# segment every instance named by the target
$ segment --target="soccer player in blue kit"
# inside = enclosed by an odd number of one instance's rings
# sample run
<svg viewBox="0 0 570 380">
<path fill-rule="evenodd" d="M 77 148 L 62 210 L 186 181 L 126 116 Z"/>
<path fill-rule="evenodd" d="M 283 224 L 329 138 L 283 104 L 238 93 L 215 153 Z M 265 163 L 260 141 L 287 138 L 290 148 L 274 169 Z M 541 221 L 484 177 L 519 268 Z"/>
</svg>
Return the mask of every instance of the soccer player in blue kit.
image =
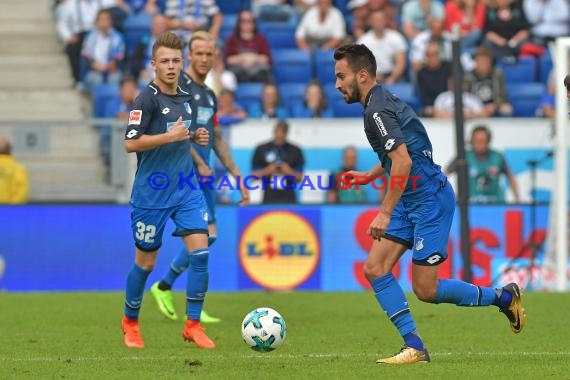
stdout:
<svg viewBox="0 0 570 380">
<path fill-rule="evenodd" d="M 414 293 L 422 301 L 432 303 L 448 303 L 460 306 L 497 306 L 508 318 L 513 332 L 519 333 L 525 325 L 525 316 L 521 301 L 521 293 L 517 284 L 511 283 L 501 289 L 477 286 L 457 279 L 438 279 L 438 267 L 447 257 L 446 248 L 455 208 L 455 194 L 440 167 L 432 161 L 432 146 L 424 126 L 411 108 L 375 81 L 376 65 L 375 57 L 365 45 L 349 44 L 340 47 L 334 52 L 336 85 L 347 103 L 360 102 L 364 107 L 364 130 L 371 147 L 377 154 L 380 162 L 368 172 L 348 172 L 352 182 L 356 179 L 358 184 L 365 184 L 386 172 L 392 180 L 403 179 L 406 186 L 389 186 L 377 215 L 368 227 L 367 234 L 375 239 L 364 266 L 364 272 L 374 291 L 376 299 L 404 340 L 404 345 L 399 352 L 390 357 L 379 359 L 376 363 L 403 364 L 431 361 L 429 355 L 418 333 L 404 294 L 391 270 L 406 250 L 412 249 L 412 285 Z"/>
<path fill-rule="evenodd" d="M 217 101 L 214 92 L 205 85 L 206 76 L 214 65 L 215 39 L 211 34 L 205 31 L 196 31 L 192 35 L 189 42 L 189 53 L 190 65 L 187 71 L 182 73 L 179 82 L 181 88 L 190 93 L 194 99 L 193 110 L 196 129 L 202 127 L 207 129 L 211 138 L 206 146 L 193 145 L 191 155 L 200 175 L 207 179 L 213 179 L 212 172 L 209 166 L 212 149 L 227 170 L 236 180 L 241 181 L 241 172 L 235 163 L 217 122 Z M 151 292 L 156 299 L 159 310 L 169 319 L 176 320 L 177 316 L 174 306 L 171 288 L 178 276 L 185 271 L 189 264 L 189 256 L 184 249 L 172 261 L 168 271 L 160 282 L 156 282 L 151 288 Z M 208 243 L 209 247 L 215 242 L 217 235 L 215 205 L 215 191 L 211 180 L 202 184 L 205 199 L 207 207 L 209 237 Z M 242 198 L 240 205 L 247 205 L 249 201 L 249 191 L 243 182 L 239 188 Z M 202 310 L 201 323 L 219 322 L 219 319 L 212 317 Z"/>
<path fill-rule="evenodd" d="M 133 208 L 131 215 L 133 236 L 136 248 L 135 261 L 127 276 L 124 316 L 122 322 L 125 346 L 142 349 L 144 345 L 138 322 L 146 281 L 155 264 L 158 251 L 161 246 L 165 224 L 169 218 L 173 219 L 176 229 L 173 235 L 182 237 L 190 262 L 186 293 L 187 301 L 187 320 L 182 333 L 184 340 L 192 341 L 200 348 L 214 349 L 215 344 L 206 334 L 200 323 L 200 315 L 208 285 L 208 238 L 206 206 L 195 175 L 190 175 L 195 171 L 193 162 L 189 153 L 191 140 L 201 145 L 206 145 L 210 137 L 203 127 L 191 132 L 192 112 L 190 105 L 193 96 L 178 86 L 179 75 L 183 67 L 183 42 L 175 34 L 167 32 L 160 35 L 153 46 L 151 63 L 155 73 L 155 80 L 144 89 L 136 100 L 130 113 L 124 144 L 127 152 L 137 152 L 137 169 L 132 190 L 131 201 Z"/>
</svg>

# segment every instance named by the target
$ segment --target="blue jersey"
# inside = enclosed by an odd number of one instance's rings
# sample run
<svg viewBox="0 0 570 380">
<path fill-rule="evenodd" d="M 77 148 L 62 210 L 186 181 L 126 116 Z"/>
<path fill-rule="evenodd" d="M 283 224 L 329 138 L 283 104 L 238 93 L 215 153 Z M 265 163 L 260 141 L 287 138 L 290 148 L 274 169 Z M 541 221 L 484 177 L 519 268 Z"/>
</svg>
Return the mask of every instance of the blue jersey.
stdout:
<svg viewBox="0 0 570 380">
<path fill-rule="evenodd" d="M 373 149 L 377 154 L 382 166 L 389 175 L 392 163 L 388 153 L 405 143 L 412 162 L 410 176 L 417 176 L 416 184 L 414 189 L 413 183 L 410 179 L 402 195 L 402 201 L 410 201 L 420 199 L 427 195 L 436 193 L 447 180 L 440 166 L 434 163 L 432 157 L 432 146 L 425 128 L 411 107 L 385 89 L 382 85 L 378 84 L 370 90 L 365 100 L 364 119 L 364 127 L 367 138 Z"/>
<path fill-rule="evenodd" d="M 213 91 L 208 86 L 198 84 L 184 71 L 180 77 L 179 84 L 183 89 L 192 95 L 193 101 L 191 104 L 193 111 L 193 119 L 192 130 L 202 127 L 208 130 L 210 137 L 207 146 L 201 146 L 194 143 L 193 147 L 199 154 L 206 164 L 210 166 L 210 159 L 214 137 L 214 128 L 218 127 L 217 119 L 216 115 L 217 111 L 217 100 Z"/>
<path fill-rule="evenodd" d="M 131 204 L 136 207 L 144 208 L 163 209 L 178 205 L 200 198 L 201 194 L 194 170 L 194 165 L 190 155 L 190 140 L 166 144 L 144 152 L 137 152 L 137 167 L 131 197 Z M 150 83 L 137 98 L 130 113 L 125 139 L 136 139 L 144 135 L 156 135 L 164 133 L 171 129 L 180 116 L 189 129 L 192 122 L 191 95 L 179 87 L 176 95 L 169 95 L 162 93 L 154 83 Z"/>
</svg>

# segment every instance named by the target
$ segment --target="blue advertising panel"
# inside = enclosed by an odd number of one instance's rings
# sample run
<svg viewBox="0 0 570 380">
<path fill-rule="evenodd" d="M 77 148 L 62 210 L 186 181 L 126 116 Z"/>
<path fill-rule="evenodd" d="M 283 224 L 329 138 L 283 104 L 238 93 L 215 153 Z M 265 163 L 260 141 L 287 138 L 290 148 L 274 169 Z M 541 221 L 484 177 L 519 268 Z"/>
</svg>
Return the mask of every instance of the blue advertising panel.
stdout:
<svg viewBox="0 0 570 380">
<path fill-rule="evenodd" d="M 370 288 L 361 268 L 372 242 L 365 232 L 378 210 L 373 206 L 292 206 L 286 207 L 254 206 L 244 207 L 226 206 L 218 207 L 218 241 L 211 247 L 210 264 L 210 291 L 254 290 L 258 289 L 279 290 L 301 289 L 331 291 L 355 291 Z M 0 237 L 4 243 L 0 247 L 0 289 L 8 291 L 44 291 L 123 290 L 127 273 L 133 262 L 134 246 L 130 224 L 130 207 L 113 205 L 35 205 L 33 206 L 0 206 Z M 536 230 L 531 232 L 531 206 L 471 206 L 470 211 L 473 273 L 475 284 L 486 286 L 499 284 L 514 273 L 502 273 L 501 268 L 509 268 L 511 262 L 520 267 L 518 259 L 529 259 L 532 254 L 532 240 L 538 247 L 536 258 L 540 260 L 544 257 L 548 215 L 548 206 L 538 206 L 536 210 Z M 167 269 L 170 261 L 183 247 L 181 239 L 171 236 L 175 226 L 168 222 L 155 269 L 148 279 L 148 286 L 161 278 Z M 456 215 L 448 243 L 448 259 L 440 266 L 440 277 L 463 277 L 458 219 Z M 408 251 L 393 271 L 407 292 L 411 289 L 411 255 Z M 186 274 L 174 286 L 177 291 L 185 288 Z"/>
</svg>

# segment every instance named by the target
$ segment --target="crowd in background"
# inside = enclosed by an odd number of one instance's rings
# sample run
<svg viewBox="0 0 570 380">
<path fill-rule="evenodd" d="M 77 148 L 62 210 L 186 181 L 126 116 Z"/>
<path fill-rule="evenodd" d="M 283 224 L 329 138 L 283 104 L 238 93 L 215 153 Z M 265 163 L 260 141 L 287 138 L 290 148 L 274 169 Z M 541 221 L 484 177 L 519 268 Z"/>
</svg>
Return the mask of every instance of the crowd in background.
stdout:
<svg viewBox="0 0 570 380">
<path fill-rule="evenodd" d="M 509 88 L 510 68 L 515 74 L 518 61 L 532 64 L 522 71 L 525 81 L 542 83 L 544 90 L 533 104 L 532 116 L 554 117 L 554 81 L 548 45 L 557 37 L 570 35 L 570 3 L 566 0 L 194 0 L 60 0 L 55 3 L 54 12 L 58 32 L 68 58 L 75 85 L 93 98 L 93 116 L 126 118 L 140 88 L 153 79 L 151 62 L 153 41 L 161 33 L 172 30 L 186 41 L 195 30 L 209 30 L 218 40 L 215 65 L 208 76 L 207 83 L 219 98 L 218 114 L 221 125 L 230 125 L 248 118 L 256 119 L 320 118 L 355 116 L 345 113 L 344 102 L 334 87 L 334 63 L 332 53 L 336 47 L 348 42 L 363 43 L 371 49 L 378 63 L 377 80 L 397 92 L 410 88 L 411 97 L 406 99 L 422 117 L 453 118 L 454 100 L 452 89 L 452 35 L 459 32 L 462 52 L 464 118 L 520 116 L 510 100 Z M 298 71 L 278 53 L 296 51 L 299 57 L 308 57 L 307 73 Z M 110 130 L 102 128 L 101 150 L 108 166 Z M 357 192 L 346 195 L 330 192 L 329 202 L 342 202 L 345 196 L 360 202 Z M 353 148 L 343 151 L 343 165 L 355 160 Z M 116 89 L 99 104 L 99 91 L 106 86 Z M 323 61 L 327 66 L 323 75 Z"/>
</svg>

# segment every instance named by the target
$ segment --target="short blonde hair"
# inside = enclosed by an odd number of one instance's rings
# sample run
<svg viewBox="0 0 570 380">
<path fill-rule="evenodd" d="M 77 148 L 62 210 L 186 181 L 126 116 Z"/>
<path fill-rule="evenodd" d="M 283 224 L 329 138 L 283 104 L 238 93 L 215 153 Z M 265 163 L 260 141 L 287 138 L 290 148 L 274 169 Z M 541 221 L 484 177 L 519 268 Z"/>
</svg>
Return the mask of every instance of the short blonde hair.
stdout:
<svg viewBox="0 0 570 380">
<path fill-rule="evenodd" d="M 212 34 L 206 31 L 201 30 L 193 33 L 192 34 L 191 38 L 190 38 L 188 46 L 191 51 L 192 49 L 192 45 L 194 41 L 202 41 L 211 42 L 214 46 L 215 47 L 215 43 L 216 41 Z"/>
</svg>

